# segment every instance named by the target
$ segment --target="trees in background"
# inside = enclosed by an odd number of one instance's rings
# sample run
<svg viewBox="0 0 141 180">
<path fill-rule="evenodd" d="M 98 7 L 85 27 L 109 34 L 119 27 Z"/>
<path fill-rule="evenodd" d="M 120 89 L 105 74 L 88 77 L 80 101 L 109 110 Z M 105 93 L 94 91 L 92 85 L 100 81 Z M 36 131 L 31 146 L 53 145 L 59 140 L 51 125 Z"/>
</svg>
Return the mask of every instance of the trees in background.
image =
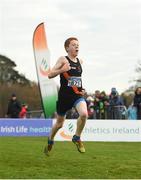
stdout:
<svg viewBox="0 0 141 180">
<path fill-rule="evenodd" d="M 37 110 L 42 109 L 41 104 L 41 100 L 39 90 L 37 83 L 31 81 L 27 79 L 24 75 L 20 74 L 17 70 L 15 70 L 16 65 L 15 62 L 8 58 L 4 56 L 0 55 L 0 117 L 5 117 L 5 115 L 7 112 L 7 108 L 8 102 L 11 97 L 11 93 L 15 93 L 17 97 L 21 103 L 27 103 L 29 107 L 30 110 Z"/>
<path fill-rule="evenodd" d="M 137 77 L 133 77 L 135 78 L 131 81 L 135 83 L 131 86 L 123 93 L 122 94 L 123 97 L 126 102 L 126 105 L 129 106 L 133 101 L 135 89 L 138 87 L 141 87 L 141 60 L 139 60 L 135 69 L 135 73 L 137 74 Z"/>
<path fill-rule="evenodd" d="M 139 60 L 137 66 L 135 70 L 138 75 L 138 76 L 134 81 L 136 82 L 135 87 L 136 88 L 137 87 L 141 87 L 141 60 Z"/>
<path fill-rule="evenodd" d="M 11 85 L 16 84 L 25 85 L 29 84 L 28 85 L 32 82 L 31 81 L 27 79 L 24 75 L 20 74 L 19 73 L 17 70 L 15 70 L 16 65 L 15 62 L 8 58 L 8 57 L 0 55 L 0 84 L 4 84 Z"/>
</svg>

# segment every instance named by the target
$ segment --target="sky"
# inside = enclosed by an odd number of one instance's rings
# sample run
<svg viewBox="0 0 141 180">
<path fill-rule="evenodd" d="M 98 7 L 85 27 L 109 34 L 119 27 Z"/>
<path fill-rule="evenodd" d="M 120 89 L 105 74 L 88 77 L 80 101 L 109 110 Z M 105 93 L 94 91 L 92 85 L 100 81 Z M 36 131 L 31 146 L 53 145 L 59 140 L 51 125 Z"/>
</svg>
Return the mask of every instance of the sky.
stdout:
<svg viewBox="0 0 141 180">
<path fill-rule="evenodd" d="M 36 71 L 33 51 L 32 42 L 33 33 L 37 25 L 42 22 L 45 22 L 46 32 L 48 41 L 48 45 L 51 53 L 51 66 L 53 66 L 59 57 L 66 55 L 64 48 L 64 41 L 69 37 L 73 36 L 79 38 L 80 48 L 79 56 L 83 61 L 83 86 L 87 91 L 92 93 L 96 90 L 105 90 L 108 94 L 113 86 L 121 93 L 134 83 L 130 81 L 136 76 L 135 70 L 137 63 L 141 58 L 141 0 L 0 0 L 0 54 L 4 55 L 12 59 L 17 65 L 16 69 L 21 73 L 31 80 L 37 81 Z M 59 77 L 55 77 L 55 81 L 59 84 Z"/>
</svg>

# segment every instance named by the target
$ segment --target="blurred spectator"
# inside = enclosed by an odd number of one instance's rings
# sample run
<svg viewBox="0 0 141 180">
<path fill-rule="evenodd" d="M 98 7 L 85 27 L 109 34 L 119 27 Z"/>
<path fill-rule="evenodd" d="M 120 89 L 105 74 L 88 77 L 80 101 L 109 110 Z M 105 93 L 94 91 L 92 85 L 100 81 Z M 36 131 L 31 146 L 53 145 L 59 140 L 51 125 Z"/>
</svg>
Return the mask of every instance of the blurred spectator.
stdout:
<svg viewBox="0 0 141 180">
<path fill-rule="evenodd" d="M 27 117 L 27 113 L 28 107 L 26 104 L 22 104 L 22 106 L 21 110 L 19 114 L 19 118 L 21 118 L 25 119 Z"/>
<path fill-rule="evenodd" d="M 107 96 L 105 92 L 106 91 L 102 91 L 100 94 L 100 103 L 99 101 L 100 109 L 100 119 L 106 119 L 107 117 L 107 106 L 109 105 L 109 101 Z"/>
<path fill-rule="evenodd" d="M 123 105 L 123 101 L 121 97 L 119 95 L 117 90 L 115 89 L 117 88 L 112 88 L 111 91 L 111 93 L 109 97 L 109 101 L 110 105 L 116 106 L 121 105 Z"/>
<path fill-rule="evenodd" d="M 136 106 L 133 105 L 133 102 L 128 108 L 127 113 L 129 121 L 130 120 L 137 120 L 137 110 Z"/>
<path fill-rule="evenodd" d="M 18 102 L 17 98 L 15 94 L 12 94 L 11 98 L 8 104 L 8 108 L 7 115 L 9 118 L 19 118 L 19 114 L 21 110 L 21 105 L 19 101 Z"/>
<path fill-rule="evenodd" d="M 138 87 L 135 91 L 134 101 L 134 105 L 137 109 L 137 118 L 138 120 L 141 119 L 141 87 Z"/>
<path fill-rule="evenodd" d="M 78 114 L 75 108 L 73 108 L 67 112 L 66 115 L 66 119 L 77 119 L 79 115 Z"/>
<path fill-rule="evenodd" d="M 94 100 L 92 96 L 88 96 L 86 100 L 87 104 L 88 112 L 88 119 L 93 119 L 94 117 Z"/>
<path fill-rule="evenodd" d="M 94 118 L 96 119 L 100 119 L 100 91 L 98 90 L 95 91 L 94 104 L 95 115 Z"/>
<path fill-rule="evenodd" d="M 122 113 L 121 115 L 122 106 L 124 105 L 123 102 L 122 98 L 120 97 L 117 90 L 115 89 L 117 88 L 112 88 L 111 91 L 111 93 L 109 97 L 109 102 L 108 113 L 109 117 L 107 118 L 112 119 L 122 119 Z"/>
</svg>

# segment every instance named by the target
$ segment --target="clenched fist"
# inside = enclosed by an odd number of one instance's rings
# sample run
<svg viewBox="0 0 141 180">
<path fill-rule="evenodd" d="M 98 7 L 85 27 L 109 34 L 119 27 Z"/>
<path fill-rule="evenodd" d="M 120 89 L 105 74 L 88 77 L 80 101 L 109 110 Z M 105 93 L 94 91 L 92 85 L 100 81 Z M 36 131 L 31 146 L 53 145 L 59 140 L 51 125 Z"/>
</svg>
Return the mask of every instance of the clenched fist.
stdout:
<svg viewBox="0 0 141 180">
<path fill-rule="evenodd" d="M 70 64 L 68 61 L 65 61 L 62 66 L 61 68 L 62 72 L 65 72 L 70 70 L 71 69 Z"/>
</svg>

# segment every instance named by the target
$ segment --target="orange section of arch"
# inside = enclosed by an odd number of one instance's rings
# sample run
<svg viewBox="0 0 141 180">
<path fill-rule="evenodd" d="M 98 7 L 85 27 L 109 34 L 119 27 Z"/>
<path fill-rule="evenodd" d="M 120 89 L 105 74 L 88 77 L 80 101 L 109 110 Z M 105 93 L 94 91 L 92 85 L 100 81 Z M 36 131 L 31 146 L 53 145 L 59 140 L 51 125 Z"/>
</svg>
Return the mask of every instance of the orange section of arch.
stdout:
<svg viewBox="0 0 141 180">
<path fill-rule="evenodd" d="M 33 41 L 35 49 L 39 50 L 48 49 L 46 37 L 44 23 L 40 23 L 42 24 L 39 24 L 35 30 L 34 34 L 34 38 Z"/>
<path fill-rule="evenodd" d="M 60 135 L 65 139 L 69 139 L 68 140 L 72 139 L 72 136 L 65 134 L 63 130 L 61 133 L 60 131 Z"/>
</svg>

